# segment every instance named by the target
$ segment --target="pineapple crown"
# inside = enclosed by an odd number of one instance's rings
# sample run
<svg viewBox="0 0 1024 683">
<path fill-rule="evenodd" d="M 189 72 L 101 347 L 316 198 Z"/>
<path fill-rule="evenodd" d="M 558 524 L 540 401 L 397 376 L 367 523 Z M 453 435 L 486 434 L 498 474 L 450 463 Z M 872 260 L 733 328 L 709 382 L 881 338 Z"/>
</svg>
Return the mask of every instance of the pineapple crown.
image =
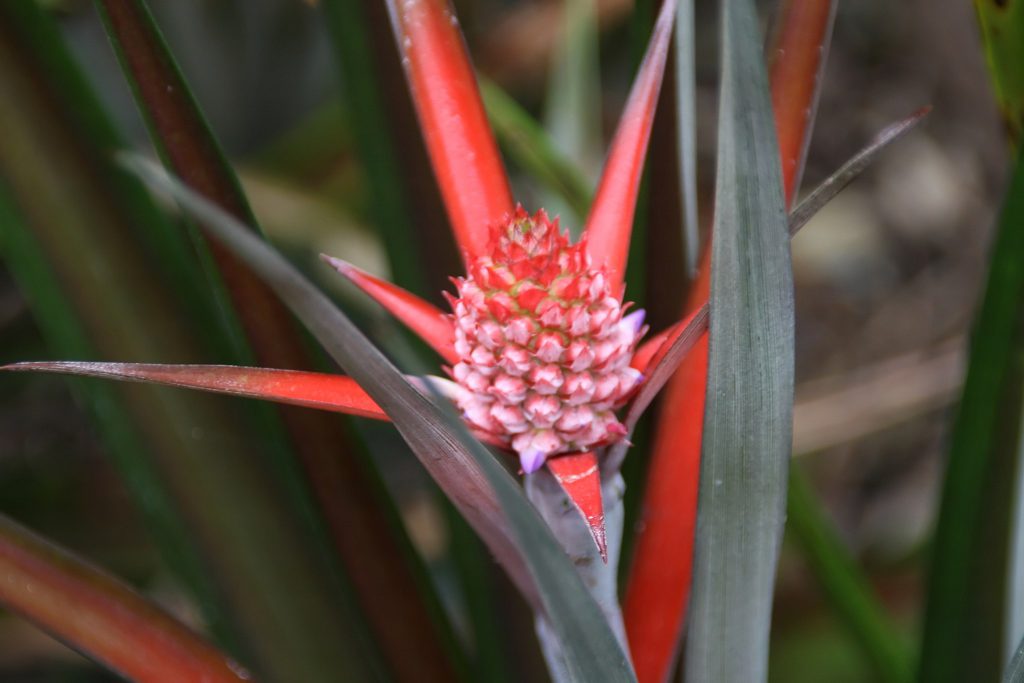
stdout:
<svg viewBox="0 0 1024 683">
<path fill-rule="evenodd" d="M 467 277 L 453 279 L 458 296 L 448 296 L 453 309 L 454 347 L 458 359 L 450 373 L 461 388 L 456 401 L 467 423 L 483 438 L 516 451 L 525 472 L 534 472 L 552 455 L 585 451 L 620 440 L 627 432 L 615 414 L 639 384 L 642 375 L 629 365 L 638 341 L 644 333 L 643 310 L 627 314 L 620 297 L 614 295 L 605 269 L 594 267 L 582 241 L 574 245 L 542 209 L 531 216 L 521 206 L 492 229 L 489 253 L 470 262 Z"/>
</svg>

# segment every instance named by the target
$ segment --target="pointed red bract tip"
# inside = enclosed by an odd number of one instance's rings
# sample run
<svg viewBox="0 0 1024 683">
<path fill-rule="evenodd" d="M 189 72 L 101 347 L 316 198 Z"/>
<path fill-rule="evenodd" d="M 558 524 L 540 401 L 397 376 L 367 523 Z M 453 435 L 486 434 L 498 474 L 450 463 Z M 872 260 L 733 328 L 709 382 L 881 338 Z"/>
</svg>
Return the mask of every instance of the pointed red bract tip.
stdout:
<svg viewBox="0 0 1024 683">
<path fill-rule="evenodd" d="M 675 0 L 666 0 L 663 4 L 643 62 L 639 70 L 610 149 L 585 229 L 588 240 L 588 249 L 595 265 L 607 267 L 614 282 L 621 287 L 624 275 L 639 187 L 665 66 L 675 13 Z"/>
<path fill-rule="evenodd" d="M 381 420 L 389 419 L 383 411 L 351 377 L 311 372 L 237 366 L 209 365 L 180 365 L 62 361 L 48 362 L 24 362 L 0 367 L 0 371 L 32 371 L 95 377 L 149 383 L 271 401 Z"/>
<path fill-rule="evenodd" d="M 549 458 L 546 463 L 548 468 L 569 498 L 582 515 L 587 524 L 591 534 L 604 562 L 607 563 L 607 546 L 600 474 L 596 455 L 592 451 L 587 453 L 571 454 Z"/>
<path fill-rule="evenodd" d="M 467 262 L 483 254 L 487 245 L 489 228 L 514 208 L 509 183 L 483 105 L 473 70 L 454 13 L 447 0 L 389 0 L 388 5 L 410 87 L 431 161 L 453 228 L 456 240 Z"/>
<path fill-rule="evenodd" d="M 453 330 L 450 316 L 434 306 L 411 293 L 391 283 L 371 275 L 351 264 L 340 259 L 322 254 L 321 258 L 398 319 L 428 344 L 449 363 L 455 363 L 458 359 L 453 346 Z"/>
</svg>

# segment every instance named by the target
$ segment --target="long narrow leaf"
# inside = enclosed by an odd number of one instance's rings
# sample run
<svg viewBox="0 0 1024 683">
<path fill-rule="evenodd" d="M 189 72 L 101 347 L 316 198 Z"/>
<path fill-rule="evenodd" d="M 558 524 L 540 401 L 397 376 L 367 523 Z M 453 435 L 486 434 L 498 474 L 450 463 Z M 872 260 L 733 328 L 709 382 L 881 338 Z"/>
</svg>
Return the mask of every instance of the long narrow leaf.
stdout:
<svg viewBox="0 0 1024 683">
<path fill-rule="evenodd" d="M 1020 0 L 974 0 L 983 39 L 983 43 L 989 67 L 994 82 L 997 99 L 1013 143 L 1019 145 L 1024 135 L 1024 65 L 1024 3 Z"/>
<path fill-rule="evenodd" d="M 585 195 L 590 195 L 590 188 L 596 180 L 604 147 L 602 129 L 597 9 L 597 0 L 569 0 L 564 3 L 561 23 L 562 35 L 553 53 L 544 103 L 543 128 L 555 152 L 585 171 Z M 551 215 L 568 214 L 565 198 L 547 188 L 540 203 Z M 570 229 L 577 238 L 590 202 L 580 207 L 571 205 L 577 221 L 571 221 Z"/>
<path fill-rule="evenodd" d="M 1005 660 L 1003 632 L 1007 592 L 1011 518 L 1024 404 L 1024 269 L 1020 268 L 1024 251 L 1024 155 L 1019 156 L 992 248 L 989 274 L 984 297 L 972 334 L 967 375 L 953 431 L 931 561 L 919 676 L 924 681 L 996 680 Z"/>
<path fill-rule="evenodd" d="M 722 72 L 715 216 L 712 246 L 708 381 L 695 552 L 694 591 L 685 670 L 690 681 L 766 681 L 770 623 L 774 581 L 785 516 L 786 484 L 791 445 L 794 351 L 792 274 L 782 181 L 767 78 L 762 61 L 756 12 L 752 0 L 725 0 L 722 13 Z"/>
<path fill-rule="evenodd" d="M 174 681 L 203 681 L 221 683 L 253 680 L 246 670 L 118 580 L 49 543 L 0 515 L 0 605 L 22 615 L 67 644 L 131 680 L 141 683 L 170 683 Z"/>
<path fill-rule="evenodd" d="M 819 185 L 804 199 L 796 207 L 789 216 L 789 234 L 794 235 L 826 204 L 840 192 L 872 163 L 880 152 L 915 128 L 930 112 L 930 107 L 924 107 L 908 117 L 885 128 L 865 147 Z"/>
<path fill-rule="evenodd" d="M 697 171 L 696 62 L 694 0 L 679 0 L 675 26 L 675 51 L 676 99 L 678 155 L 681 196 L 683 203 L 683 239 L 686 270 L 691 276 L 695 274 L 700 250 L 698 216 Z"/>
<path fill-rule="evenodd" d="M 367 176 L 370 198 L 369 214 L 382 237 L 390 247 L 387 251 L 392 273 L 398 285 L 414 291 L 421 291 L 426 283 L 423 262 L 414 235 L 417 222 L 410 207 L 401 166 L 405 150 L 397 149 L 390 130 L 389 112 L 383 99 L 381 76 L 383 65 L 378 62 L 371 46 L 373 39 L 363 8 L 366 4 L 350 0 L 330 0 L 322 4 L 343 80 L 343 92 L 354 129 L 358 131 L 354 141 Z"/>
<path fill-rule="evenodd" d="M 1017 647 L 1007 667 L 1002 679 L 1004 683 L 1020 683 L 1024 682 L 1024 640 Z"/>
<path fill-rule="evenodd" d="M 427 302 L 391 283 L 373 276 L 340 259 L 324 255 L 321 258 L 413 331 L 418 337 L 426 342 L 447 362 L 453 364 L 458 363 L 458 357 L 454 350 L 453 342 L 454 338 L 451 317 Z"/>
<path fill-rule="evenodd" d="M 465 427 L 446 410 L 416 390 L 322 293 L 317 290 L 284 259 L 231 218 L 142 159 L 133 156 L 128 162 L 154 187 L 173 196 L 219 240 L 232 249 L 267 281 L 332 355 L 392 419 L 423 464 L 486 541 L 529 600 L 535 600 L 558 634 L 573 681 L 635 681 L 626 657 L 596 605 L 542 519 L 501 464 L 465 431 Z"/>
</svg>

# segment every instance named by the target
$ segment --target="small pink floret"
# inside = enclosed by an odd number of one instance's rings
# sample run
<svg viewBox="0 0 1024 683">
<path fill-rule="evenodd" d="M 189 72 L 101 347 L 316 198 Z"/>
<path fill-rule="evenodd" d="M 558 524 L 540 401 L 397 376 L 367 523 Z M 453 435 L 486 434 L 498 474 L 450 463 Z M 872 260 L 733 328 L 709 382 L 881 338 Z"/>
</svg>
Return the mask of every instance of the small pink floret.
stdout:
<svg viewBox="0 0 1024 683">
<path fill-rule="evenodd" d="M 458 294 L 450 299 L 454 313 L 455 349 L 460 358 L 452 369 L 452 376 L 464 390 L 456 399 L 468 423 L 488 438 L 517 452 L 524 472 L 536 471 L 552 455 L 586 451 L 620 440 L 627 432 L 616 415 L 641 380 L 641 374 L 628 366 L 639 340 L 646 331 L 641 310 L 624 315 L 624 303 L 613 294 L 604 271 L 593 266 L 582 244 L 571 244 L 542 210 L 531 216 L 521 208 L 494 229 L 489 253 L 470 265 L 468 277 L 454 279 Z"/>
</svg>

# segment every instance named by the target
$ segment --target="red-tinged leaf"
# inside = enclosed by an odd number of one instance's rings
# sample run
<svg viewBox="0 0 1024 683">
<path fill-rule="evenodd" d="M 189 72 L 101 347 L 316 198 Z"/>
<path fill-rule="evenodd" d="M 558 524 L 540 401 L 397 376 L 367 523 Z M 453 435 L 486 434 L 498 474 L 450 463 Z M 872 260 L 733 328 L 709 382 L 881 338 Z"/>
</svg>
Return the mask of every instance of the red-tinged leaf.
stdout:
<svg viewBox="0 0 1024 683">
<path fill-rule="evenodd" d="M 248 672 L 197 635 L 115 578 L 42 539 L 6 518 L 0 518 L 0 605 L 20 614 L 65 643 L 128 679 L 141 683 L 170 683 L 178 681 L 200 681 L 223 683 L 253 680 Z"/>
<path fill-rule="evenodd" d="M 485 252 L 491 226 L 513 211 L 513 204 L 507 177 L 483 107 L 474 72 L 458 27 L 457 18 L 447 0 L 388 0 L 389 11 L 427 147 L 458 244 L 465 258 L 470 259 Z"/>
<path fill-rule="evenodd" d="M 613 281 L 621 282 L 624 275 L 633 221 L 643 168 L 672 33 L 672 25 L 675 15 L 675 0 L 666 0 L 663 4 L 646 53 L 626 104 L 619 126 L 612 143 L 585 228 L 588 250 L 596 264 L 607 266 Z"/>
<path fill-rule="evenodd" d="M 625 423 L 627 429 L 632 430 L 643 413 L 668 381 L 683 360 L 705 336 L 708 328 L 709 306 L 705 303 L 685 320 L 670 328 L 668 337 L 652 356 L 643 384 L 628 408 Z"/>
<path fill-rule="evenodd" d="M 671 326 L 642 343 L 631 360 L 631 367 L 645 373 L 649 367 L 654 367 L 656 372 L 659 366 L 664 360 L 672 345 L 685 334 L 689 334 L 695 327 L 699 327 L 698 332 L 702 332 L 706 327 L 706 311 L 703 312 L 703 319 L 697 320 L 703 311 L 699 310 L 686 319 Z M 673 365 L 668 371 L 674 371 L 681 359 Z M 658 391 L 663 386 L 664 381 L 656 385 Z M 686 346 L 683 353 L 689 350 L 690 346 Z"/>
<path fill-rule="evenodd" d="M 644 372 L 655 355 L 670 336 L 674 335 L 681 327 L 683 323 L 679 322 L 660 332 L 641 343 L 631 359 L 630 366 L 642 372 Z"/>
<path fill-rule="evenodd" d="M 671 672 L 680 640 L 689 599 L 707 377 L 708 338 L 705 334 L 698 340 L 668 384 L 663 399 L 662 418 L 656 430 L 640 527 L 624 603 L 624 616 L 638 678 L 641 683 L 662 683 Z M 784 143 L 782 155 L 789 153 L 794 162 L 783 166 L 783 181 L 787 206 L 792 201 L 813 119 L 814 104 L 820 87 L 819 73 L 831 31 L 835 3 L 828 0 L 790 0 L 782 14 L 780 36 L 791 36 L 788 51 L 775 53 L 771 82 L 774 105 L 786 104 L 785 111 L 776 109 L 776 128 L 781 141 L 798 132 L 797 143 Z M 710 261 L 711 245 L 709 240 L 683 313 L 689 314 L 707 302 L 710 291 Z M 780 102 L 777 90 L 795 89 L 796 104 Z M 788 78 L 805 80 L 804 87 L 775 81 L 784 74 Z M 810 12 L 812 23 L 803 9 L 807 4 L 818 5 L 818 12 Z M 791 60 L 800 66 L 788 66 Z M 822 11 L 826 21 L 820 21 Z"/>
<path fill-rule="evenodd" d="M 346 376 L 309 372 L 248 367 L 212 365 L 183 365 L 57 361 L 53 362 L 26 362 L 0 366 L 0 370 L 15 371 L 34 371 L 88 376 L 122 380 L 144 382 L 266 400 L 381 420 L 388 420 L 384 412 L 354 380 Z"/>
<path fill-rule="evenodd" d="M 448 362 L 454 364 L 459 360 L 453 346 L 453 334 L 451 317 L 436 307 L 394 284 L 373 276 L 338 258 L 323 255 L 320 257 L 408 327 Z"/>
<path fill-rule="evenodd" d="M 783 172 L 784 189 L 787 205 L 791 204 L 800 181 L 816 110 L 821 78 L 826 61 L 837 2 L 833 0 L 785 0 L 779 10 L 777 28 L 769 55 L 771 94 Z"/>
<path fill-rule="evenodd" d="M 607 546 L 600 474 L 596 455 L 591 452 L 552 457 L 547 460 L 547 467 L 586 522 L 603 560 L 607 563 Z"/>
</svg>

